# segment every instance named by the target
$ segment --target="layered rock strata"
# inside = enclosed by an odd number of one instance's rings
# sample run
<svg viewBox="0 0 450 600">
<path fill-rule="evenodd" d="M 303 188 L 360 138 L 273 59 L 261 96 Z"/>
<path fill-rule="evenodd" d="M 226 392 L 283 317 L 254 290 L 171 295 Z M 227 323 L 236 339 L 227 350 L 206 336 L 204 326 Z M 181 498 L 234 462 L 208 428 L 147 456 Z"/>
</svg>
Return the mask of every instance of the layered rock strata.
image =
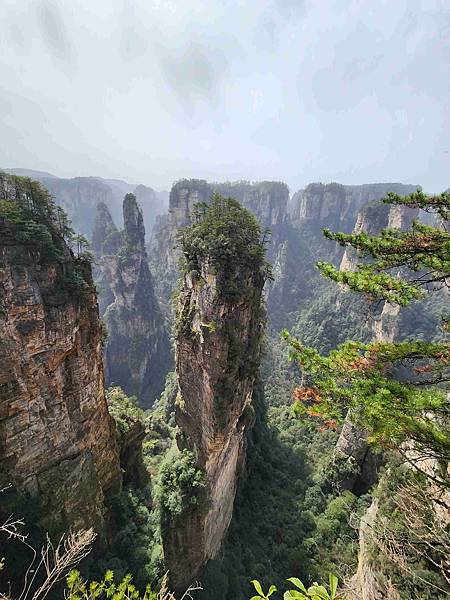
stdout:
<svg viewBox="0 0 450 600">
<path fill-rule="evenodd" d="M 178 301 L 176 347 L 176 366 L 179 389 L 177 401 L 176 420 L 183 433 L 183 445 L 193 452 L 205 479 L 205 500 L 178 519 L 167 524 L 164 530 L 164 556 L 175 586 L 181 588 L 197 576 L 206 562 L 217 555 L 224 539 L 231 519 L 238 477 L 245 460 L 246 431 L 252 420 L 252 393 L 259 366 L 264 315 L 261 299 L 265 276 L 263 268 L 250 268 L 241 264 L 238 256 L 228 269 L 222 269 L 207 256 L 198 257 L 198 269 L 188 270 L 184 273 Z M 230 293 L 228 283 L 237 282 L 237 287 Z"/>
<path fill-rule="evenodd" d="M 15 227 L 0 217 L 0 470 L 2 483 L 12 485 L 18 492 L 34 498 L 38 505 L 39 525 L 52 533 L 93 526 L 101 536 L 105 534 L 107 517 L 106 496 L 121 489 L 121 476 L 115 427 L 105 400 L 101 334 L 98 315 L 97 299 L 88 263 L 75 257 L 61 238 L 53 238 L 59 249 L 58 258 L 49 258 L 34 240 L 19 241 Z"/>
</svg>

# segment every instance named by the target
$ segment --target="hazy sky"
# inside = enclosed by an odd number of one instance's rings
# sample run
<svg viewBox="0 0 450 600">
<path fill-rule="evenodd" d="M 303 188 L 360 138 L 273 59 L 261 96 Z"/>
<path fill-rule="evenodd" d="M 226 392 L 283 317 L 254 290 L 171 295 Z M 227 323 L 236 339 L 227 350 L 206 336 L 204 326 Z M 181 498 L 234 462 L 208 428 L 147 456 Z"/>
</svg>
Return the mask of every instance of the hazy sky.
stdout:
<svg viewBox="0 0 450 600">
<path fill-rule="evenodd" d="M 352 183 L 397 181 L 422 184 L 430 192 L 450 187 L 450 0 L 335 0 L 0 0 L 0 166 L 47 170 L 59 176 L 92 175 L 122 178 L 166 189 L 179 177 L 200 177 L 212 180 L 239 179 L 272 179 L 287 181 L 292 191 L 311 181 Z"/>
</svg>

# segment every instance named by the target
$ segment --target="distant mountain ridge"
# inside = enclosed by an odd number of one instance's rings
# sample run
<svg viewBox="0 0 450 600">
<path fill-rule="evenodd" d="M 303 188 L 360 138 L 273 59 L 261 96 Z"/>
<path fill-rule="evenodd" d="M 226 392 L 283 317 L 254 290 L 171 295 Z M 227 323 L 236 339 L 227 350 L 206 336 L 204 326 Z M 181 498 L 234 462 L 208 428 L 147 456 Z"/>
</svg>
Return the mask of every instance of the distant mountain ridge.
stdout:
<svg viewBox="0 0 450 600">
<path fill-rule="evenodd" d="M 21 168 L 8 168 L 3 170 L 8 173 L 31 178 L 40 182 L 47 188 L 54 197 L 57 204 L 63 207 L 69 216 L 76 231 L 80 232 L 91 239 L 97 206 L 101 202 L 106 204 L 116 222 L 121 224 L 122 216 L 122 201 L 125 194 L 132 193 L 136 195 L 137 199 L 143 210 L 144 224 L 148 237 L 151 233 L 157 216 L 166 212 L 168 205 L 169 195 L 167 191 L 156 191 L 152 187 L 134 183 L 130 183 L 119 179 L 109 179 L 93 176 L 82 176 L 70 178 L 62 178 L 47 172 Z"/>
</svg>

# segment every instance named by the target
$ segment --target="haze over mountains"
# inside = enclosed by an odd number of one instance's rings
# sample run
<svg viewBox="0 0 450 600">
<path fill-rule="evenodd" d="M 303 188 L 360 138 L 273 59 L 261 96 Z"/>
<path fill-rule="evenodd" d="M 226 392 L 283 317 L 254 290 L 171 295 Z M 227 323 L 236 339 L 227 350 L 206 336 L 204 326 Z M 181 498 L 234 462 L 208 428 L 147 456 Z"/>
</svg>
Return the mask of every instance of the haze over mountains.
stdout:
<svg viewBox="0 0 450 600">
<path fill-rule="evenodd" d="M 293 600 L 299 598 L 358 600 L 442 600 L 450 594 L 450 0 L 37 0 L 0 0 L 0 600 Z"/>
<path fill-rule="evenodd" d="M 133 184 L 117 179 L 104 179 L 100 177 L 91 176 L 63 179 L 49 173 L 37 171 L 30 169 L 16 168 L 18 169 L 5 169 L 6 172 L 28 177 L 41 182 L 52 194 L 58 204 L 64 208 L 71 219 L 74 227 L 77 231 L 91 238 L 96 211 L 96 207 L 99 202 L 104 202 L 109 208 L 118 225 L 122 225 L 122 201 L 125 194 L 130 193 L 135 194 L 143 210 L 145 228 L 150 236 L 157 215 L 164 213 L 168 204 L 168 192 L 164 191 L 157 192 L 150 187 L 139 184 Z"/>
<path fill-rule="evenodd" d="M 118 576 L 132 571 L 139 587 L 171 570 L 171 585 L 180 592 L 199 576 L 205 584 L 199 600 L 247 600 L 252 576 L 280 586 L 293 572 L 309 583 L 322 576 L 325 568 L 337 573 L 359 600 L 368 586 L 389 596 L 392 576 L 406 587 L 411 582 L 375 554 L 367 555 L 366 519 L 376 523 L 378 506 L 387 507 L 391 498 L 382 487 L 397 480 L 381 470 L 391 454 L 373 451 L 366 432 L 348 416 L 342 426 L 333 420 L 322 428 L 294 414 L 291 403 L 303 380 L 302 368 L 289 363 L 280 333 L 285 328 L 315 350 L 327 353 L 349 339 L 383 345 L 421 335 L 441 342 L 441 316 L 448 298 L 443 290 L 401 311 L 384 300 L 371 307 L 365 299 L 322 277 L 315 265 L 323 259 L 341 270 L 358 268 L 358 255 L 323 236 L 323 228 L 361 235 L 378 235 L 386 226 L 406 230 L 421 211 L 379 201 L 389 192 L 410 195 L 418 186 L 395 183 L 362 184 L 312 183 L 290 195 L 288 185 L 279 181 L 209 182 L 203 179 L 178 179 L 166 198 L 149 187 L 93 177 L 62 179 L 45 172 L 21 171 L 37 178 L 91 242 L 91 251 L 68 227 L 67 219 L 37 181 L 0 174 L 0 346 L 7 349 L 0 358 L 0 438 L 0 483 L 11 483 L 3 509 L 23 514 L 29 504 L 35 517 L 27 521 L 32 536 L 48 530 L 53 537 L 72 528 L 94 527 L 98 535 L 90 576 L 112 567 Z M 0 543 L 0 553 L 20 573 L 23 553 Z M 428 562 L 417 566 L 427 579 L 435 575 Z M 442 590 L 446 584 L 440 575 L 435 578 Z"/>
</svg>

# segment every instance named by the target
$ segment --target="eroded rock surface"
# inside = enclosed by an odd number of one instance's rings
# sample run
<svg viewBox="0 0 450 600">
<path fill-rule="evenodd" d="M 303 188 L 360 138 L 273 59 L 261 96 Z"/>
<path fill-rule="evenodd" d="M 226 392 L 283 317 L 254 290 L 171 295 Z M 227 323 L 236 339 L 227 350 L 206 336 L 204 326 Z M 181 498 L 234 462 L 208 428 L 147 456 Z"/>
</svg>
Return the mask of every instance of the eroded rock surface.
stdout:
<svg viewBox="0 0 450 600">
<path fill-rule="evenodd" d="M 123 202 L 124 231 L 120 232 L 119 247 L 115 246 L 118 235 L 113 231 L 102 245 L 104 253 L 101 259 L 101 283 L 112 301 L 105 310 L 104 318 L 108 329 L 108 336 L 105 348 L 106 383 L 119 385 L 127 394 L 136 396 L 142 405 L 150 406 L 164 389 L 165 376 L 171 365 L 170 347 L 158 303 L 154 294 L 152 277 L 150 273 L 145 245 L 145 231 L 142 212 L 134 195 L 128 193 Z"/>
<path fill-rule="evenodd" d="M 239 263 L 239 255 L 228 269 L 223 270 L 206 257 L 198 259 L 198 268 L 184 272 L 178 303 L 176 346 L 176 365 L 179 389 L 177 401 L 176 419 L 184 435 L 182 444 L 195 454 L 198 465 L 205 475 L 205 502 L 190 511 L 177 521 L 168 524 L 163 535 L 165 560 L 176 587 L 181 587 L 197 577 L 205 563 L 219 552 L 231 519 L 239 472 L 245 461 L 246 430 L 252 421 L 252 393 L 259 366 L 264 313 L 261 302 L 265 275 L 263 268 L 250 268 Z M 231 281 L 236 283 L 231 292 L 228 285 Z"/>
<path fill-rule="evenodd" d="M 18 242 L 13 232 L 4 221 L 0 226 L 0 467 L 2 482 L 12 484 L 18 491 L 34 497 L 39 505 L 40 525 L 45 529 L 56 531 L 94 526 L 100 535 L 104 534 L 106 513 L 105 496 L 121 488 L 121 475 L 114 423 L 108 412 L 105 398 L 101 340 L 96 292 L 92 284 L 89 264 L 82 265 L 85 284 L 79 295 L 73 287 L 68 289 L 67 278 L 76 260 L 60 239 L 61 260 L 44 259 L 39 249 L 32 243 Z"/>
</svg>

